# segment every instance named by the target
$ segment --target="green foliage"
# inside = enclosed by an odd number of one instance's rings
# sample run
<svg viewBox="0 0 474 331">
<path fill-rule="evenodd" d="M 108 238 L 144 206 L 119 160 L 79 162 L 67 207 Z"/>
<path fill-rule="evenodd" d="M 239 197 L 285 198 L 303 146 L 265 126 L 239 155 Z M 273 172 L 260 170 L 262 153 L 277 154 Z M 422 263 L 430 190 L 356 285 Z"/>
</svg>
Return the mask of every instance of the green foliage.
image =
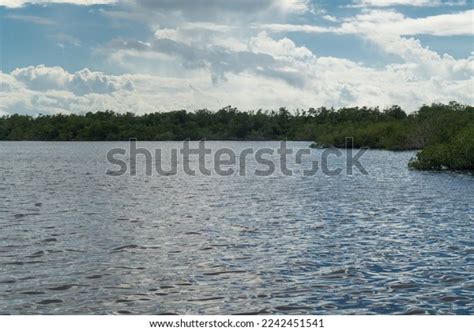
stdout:
<svg viewBox="0 0 474 331">
<path fill-rule="evenodd" d="M 241 112 L 235 108 L 229 106 L 215 112 L 204 109 L 193 112 L 182 110 L 163 113 L 155 113 L 138 116 L 131 113 L 120 114 L 110 111 L 91 113 L 80 115 L 42 115 L 35 117 L 23 115 L 13 115 L 0 117 L 0 140 L 96 141 L 101 140 L 110 141 L 136 139 L 141 140 L 198 140 L 202 139 L 217 140 L 302 140 L 315 141 L 314 147 L 333 147 L 346 148 L 346 137 L 353 137 L 354 147 L 363 147 L 393 150 L 414 150 L 423 149 L 409 165 L 415 169 L 473 169 L 473 139 L 474 107 L 452 102 L 448 104 L 435 104 L 422 106 L 416 113 L 408 115 L 397 105 L 381 110 L 377 107 L 359 107 L 335 109 L 323 107 L 316 109 L 289 111 L 285 108 L 281 108 L 277 111 L 263 111 Z"/>
<path fill-rule="evenodd" d="M 463 129 L 451 139 L 444 143 L 437 143 L 428 146 L 418 153 L 416 157 L 410 161 L 409 166 L 414 169 L 421 170 L 474 170 L 474 124 L 472 123 Z"/>
<path fill-rule="evenodd" d="M 196 139 L 237 140 L 277 140 L 281 139 L 302 140 L 314 140 L 320 135 L 330 137 L 334 130 L 341 132 L 351 132 L 351 127 L 360 124 L 385 122 L 405 118 L 406 114 L 397 105 L 382 111 L 377 108 L 343 108 L 338 110 L 323 108 L 291 112 L 285 108 L 281 108 L 277 111 L 264 111 L 242 112 L 230 106 L 214 112 L 205 109 L 192 112 L 188 112 L 183 110 L 163 113 L 155 113 L 139 116 L 129 113 L 121 114 L 110 111 L 92 113 L 90 112 L 83 115 L 41 115 L 36 117 L 21 115 L 13 115 L 0 118 L 0 140 L 11 140 L 126 140 L 134 138 L 141 140 L 173 140 Z"/>
</svg>

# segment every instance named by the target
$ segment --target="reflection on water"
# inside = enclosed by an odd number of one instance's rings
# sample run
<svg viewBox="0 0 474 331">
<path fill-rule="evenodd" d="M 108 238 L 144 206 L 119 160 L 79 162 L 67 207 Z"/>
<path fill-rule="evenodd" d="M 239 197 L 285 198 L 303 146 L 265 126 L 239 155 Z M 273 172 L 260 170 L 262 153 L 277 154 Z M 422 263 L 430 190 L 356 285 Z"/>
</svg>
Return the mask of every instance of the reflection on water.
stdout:
<svg viewBox="0 0 474 331">
<path fill-rule="evenodd" d="M 312 177 L 274 175 L 270 177 L 240 176 L 222 177 L 190 176 L 116 177 L 106 176 L 106 151 L 117 146 L 127 147 L 126 143 L 0 143 L 0 314 L 106 314 L 147 313 L 213 314 L 254 313 L 303 314 L 399 314 L 474 314 L 474 179 L 471 175 L 412 172 L 405 166 L 413 154 L 369 150 L 362 160 L 370 175 L 328 176 L 320 173 Z M 278 146 L 277 142 L 211 142 L 216 146 L 236 148 Z M 151 148 L 176 146 L 180 143 L 143 143 Z M 307 147 L 308 143 L 294 143 L 289 146 Z"/>
</svg>

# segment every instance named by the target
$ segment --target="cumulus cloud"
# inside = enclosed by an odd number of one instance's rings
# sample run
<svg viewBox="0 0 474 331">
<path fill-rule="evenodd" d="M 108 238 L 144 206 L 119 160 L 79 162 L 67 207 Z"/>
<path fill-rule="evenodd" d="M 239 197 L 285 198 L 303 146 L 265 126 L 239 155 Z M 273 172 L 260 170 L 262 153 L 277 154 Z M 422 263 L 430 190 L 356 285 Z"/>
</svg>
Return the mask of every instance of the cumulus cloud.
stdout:
<svg viewBox="0 0 474 331">
<path fill-rule="evenodd" d="M 234 0 L 132 0 L 114 9 L 100 9 L 99 13 L 118 20 L 131 19 L 142 22 L 150 29 L 148 37 L 133 39 L 116 38 L 98 48 L 95 55 L 102 56 L 110 66 L 130 74 L 110 75 L 85 69 L 72 73 L 61 67 L 31 66 L 0 74 L 0 112 L 49 113 L 73 113 L 108 109 L 140 113 L 178 109 L 219 108 L 231 104 L 245 110 L 262 108 L 335 106 L 362 105 L 381 106 L 399 104 L 410 112 L 424 103 L 456 101 L 467 103 L 474 103 L 474 56 L 458 59 L 432 51 L 414 37 L 418 35 L 451 36 L 471 36 L 473 10 L 419 18 L 411 18 L 385 7 L 407 3 L 402 0 L 392 1 L 361 0 L 357 2 L 364 9 L 356 9 L 354 16 L 338 17 L 322 12 L 312 12 L 330 25 L 287 24 L 292 21 L 311 22 L 308 20 L 285 20 L 286 15 L 310 14 L 311 2 L 304 0 Z M 341 58 L 321 56 L 300 44 L 285 32 L 328 33 L 362 38 L 376 46 L 381 52 L 398 57 L 397 62 L 375 67 Z M 56 38 L 62 44 L 81 45 L 78 39 L 64 35 Z M 410 5 L 421 5 L 427 1 L 411 0 Z M 10 4 L 23 5 L 24 1 L 9 0 Z M 49 2 L 79 3 L 80 0 L 58 1 Z"/>
<path fill-rule="evenodd" d="M 458 61 L 448 56 L 441 56 L 422 47 L 418 41 L 399 37 L 387 43 L 385 39 L 379 41 L 386 52 L 393 52 L 403 59 L 403 63 L 389 64 L 381 68 L 373 68 L 345 59 L 330 57 L 320 57 L 303 47 L 299 47 L 288 38 L 274 39 L 266 32 L 260 32 L 248 39 L 245 52 L 221 47 L 197 50 L 189 44 L 160 38 L 150 42 L 116 40 L 113 44 L 116 53 L 121 51 L 132 52 L 140 59 L 151 54 L 164 55 L 189 66 L 177 75 L 132 74 L 113 76 L 86 70 L 70 73 L 62 68 L 41 66 L 17 69 L 8 74 L 1 74 L 2 90 L 7 93 L 0 93 L 0 111 L 9 113 L 18 112 L 35 113 L 82 112 L 108 109 L 140 113 L 178 109 L 219 108 L 231 104 L 245 110 L 286 106 L 291 108 L 302 107 L 364 105 L 381 106 L 399 104 L 410 112 L 425 103 L 457 101 L 467 103 L 474 103 L 473 57 Z M 224 76 L 216 80 L 208 77 L 220 74 Z"/>
<path fill-rule="evenodd" d="M 121 112 L 147 113 L 146 112 L 205 108 L 216 109 L 231 104 L 246 110 L 262 108 L 267 109 L 288 106 L 292 108 L 301 107 L 364 105 L 383 106 L 396 103 L 410 111 L 427 102 L 446 102 L 455 99 L 461 102 L 472 103 L 472 86 L 474 82 L 473 78 L 462 81 L 449 81 L 433 78 L 414 81 L 407 79 L 404 72 L 390 68 L 375 70 L 341 59 L 321 57 L 307 67 L 307 77 L 311 78 L 306 86 L 302 88 L 288 84 L 284 81 L 250 72 L 228 73 L 228 79 L 216 85 L 209 82 L 204 69 L 198 69 L 192 76 L 176 78 L 141 75 L 128 75 L 127 79 L 132 80 L 135 87 L 134 94 L 120 91 L 109 94 L 95 94 L 77 95 L 66 90 L 38 91 L 13 80 L 10 93 L 0 93 L 0 111 L 8 113 L 79 113 L 109 109 Z"/>
<path fill-rule="evenodd" d="M 227 48 L 224 44 L 218 45 L 212 45 L 195 42 L 188 43 L 176 38 L 176 34 L 161 30 L 155 34 L 158 38 L 148 43 L 137 41 L 115 40 L 108 45 L 114 50 L 115 57 L 123 51 L 130 56 L 144 57 L 156 54 L 168 56 L 170 60 L 180 59 L 178 64 L 174 62 L 174 66 L 181 66 L 187 70 L 207 69 L 214 85 L 227 79 L 227 74 L 248 71 L 256 74 L 286 81 L 289 85 L 304 86 L 304 77 L 293 70 L 289 70 L 289 64 L 295 59 L 302 59 L 311 57 L 312 53 L 304 47 L 296 47 L 292 41 L 286 38 L 276 41 L 270 38 L 263 32 L 250 39 L 244 49 L 237 50 L 233 48 Z M 118 64 L 124 66 L 123 57 L 121 57 Z"/>
<path fill-rule="evenodd" d="M 60 67 L 47 67 L 43 65 L 15 69 L 10 75 L 31 90 L 42 91 L 54 90 L 61 91 L 68 91 L 76 95 L 97 94 L 109 94 L 120 90 L 133 91 L 133 82 L 120 76 L 116 76 L 106 75 L 100 72 L 92 72 L 86 68 L 71 74 Z"/>
<path fill-rule="evenodd" d="M 389 67 L 405 72 L 405 76 L 413 80 L 431 78 L 435 79 L 458 80 L 468 79 L 474 76 L 474 57 L 470 56 L 464 59 L 455 59 L 447 54 L 441 55 L 422 45 L 420 41 L 412 37 L 405 37 L 410 35 L 427 34 L 440 36 L 457 35 L 473 35 L 472 20 L 473 10 L 453 14 L 441 15 L 415 19 L 407 18 L 398 12 L 392 11 L 371 10 L 351 18 L 346 19 L 345 23 L 336 29 L 336 33 L 344 33 L 355 34 L 375 44 L 385 53 L 399 56 L 404 62 L 400 64 L 389 65 Z"/>
<path fill-rule="evenodd" d="M 452 80 L 459 80 L 468 79 L 474 76 L 474 55 L 467 58 L 458 60 L 447 54 L 442 55 L 423 47 L 419 41 L 413 38 L 403 38 L 395 36 L 370 35 L 370 39 L 374 42 L 387 53 L 397 55 L 403 59 L 404 63 L 391 65 L 391 67 L 408 72 L 416 78 L 438 78 Z"/>
<path fill-rule="evenodd" d="M 284 38 L 279 40 L 275 40 L 269 37 L 265 31 L 261 31 L 256 37 L 252 37 L 249 42 L 249 47 L 252 52 L 257 53 L 261 53 L 268 54 L 272 56 L 277 59 L 281 59 L 298 58 L 298 59 L 311 58 L 313 55 L 311 51 L 305 47 L 297 47 L 293 41 L 287 38 Z"/>
<path fill-rule="evenodd" d="M 472 24 L 473 10 L 450 14 L 440 15 L 414 19 L 405 17 L 402 13 L 391 10 L 366 10 L 361 13 L 352 17 L 345 18 L 343 23 L 339 26 L 331 27 L 324 27 L 301 25 L 281 25 L 275 24 L 263 25 L 259 26 L 275 32 L 303 31 L 310 33 L 320 33 L 351 34 L 375 44 L 384 53 L 398 56 L 404 62 L 396 64 L 390 64 L 386 67 L 404 76 L 404 80 L 415 81 L 426 79 L 463 80 L 468 79 L 474 76 L 474 57 L 470 56 L 464 59 L 456 59 L 447 54 L 441 55 L 423 46 L 419 40 L 407 36 L 426 34 L 438 36 L 469 35 L 473 34 Z"/>
</svg>

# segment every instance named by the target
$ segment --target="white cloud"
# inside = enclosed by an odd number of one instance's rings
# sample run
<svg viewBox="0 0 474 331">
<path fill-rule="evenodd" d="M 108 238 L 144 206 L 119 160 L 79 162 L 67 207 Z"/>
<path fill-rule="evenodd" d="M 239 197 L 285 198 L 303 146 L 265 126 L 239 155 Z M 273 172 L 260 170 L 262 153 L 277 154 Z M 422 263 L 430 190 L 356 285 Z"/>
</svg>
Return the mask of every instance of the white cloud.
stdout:
<svg viewBox="0 0 474 331">
<path fill-rule="evenodd" d="M 60 33 L 52 36 L 57 42 L 58 40 L 58 45 L 62 45 L 62 48 L 65 48 L 67 46 L 72 46 L 77 47 L 81 46 L 81 41 L 77 38 L 71 35 L 64 33 Z"/>
<path fill-rule="evenodd" d="M 12 8 L 17 8 L 29 4 L 69 4 L 89 6 L 92 5 L 122 3 L 128 4 L 132 3 L 148 11 L 175 12 L 179 12 L 187 16 L 192 16 L 196 14 L 210 14 L 209 8 L 212 8 L 212 12 L 218 13 L 227 12 L 237 12 L 248 13 L 271 10 L 276 10 L 285 13 L 302 13 L 307 11 L 311 6 L 310 0 L 235 0 L 231 1 L 225 0 L 128 0 L 0 0 L 0 6 Z"/>
<path fill-rule="evenodd" d="M 370 10 L 356 16 L 346 19 L 344 23 L 338 28 L 333 29 L 334 32 L 339 33 L 365 34 L 376 32 L 380 34 L 401 35 L 420 35 L 422 34 L 440 36 L 469 35 L 474 35 L 474 28 L 473 24 L 474 10 L 469 10 L 461 12 L 449 14 L 437 15 L 421 18 L 409 18 L 398 12 L 390 10 Z"/>
<path fill-rule="evenodd" d="M 227 49 L 236 52 L 248 50 L 248 45 L 240 38 L 234 36 L 233 33 L 234 27 L 227 25 L 220 25 L 212 23 L 200 22 L 196 22 L 194 23 L 187 23 L 175 28 L 158 28 L 154 33 L 154 37 L 157 39 L 168 39 L 173 41 L 191 46 L 195 48 L 214 47 Z"/>
<path fill-rule="evenodd" d="M 154 34 L 157 39 L 165 39 L 178 40 L 178 34 L 179 32 L 175 29 L 170 29 L 164 28 L 166 29 L 159 29 L 155 31 L 155 34 Z"/>
<path fill-rule="evenodd" d="M 474 76 L 474 56 L 457 60 L 447 54 L 441 55 L 423 46 L 419 40 L 406 36 L 422 34 L 428 34 L 440 36 L 455 35 L 473 35 L 472 20 L 473 10 L 452 14 L 432 16 L 424 18 L 412 19 L 394 11 L 388 11 L 372 10 L 348 19 L 342 26 L 336 29 L 336 33 L 348 33 L 360 36 L 375 44 L 385 53 L 399 56 L 405 63 L 388 66 L 401 71 L 406 71 L 406 75 L 419 79 L 426 79 L 431 78 L 436 79 L 457 80 L 468 79 Z"/>
<path fill-rule="evenodd" d="M 388 38 L 384 36 L 377 35 L 373 35 L 369 38 L 387 53 L 400 56 L 405 62 L 402 64 L 394 64 L 390 66 L 408 72 L 415 77 L 422 78 L 432 78 L 452 80 L 459 80 L 468 79 L 474 76 L 474 56 L 469 56 L 468 58 L 456 60 L 451 56 L 447 54 L 442 55 L 423 47 L 419 41 L 413 38 L 403 38 L 394 36 Z"/>
<path fill-rule="evenodd" d="M 357 0 L 355 1 L 356 5 L 367 6 L 385 7 L 397 5 L 420 6 L 428 6 L 439 5 L 440 1 L 434 0 Z"/>
<path fill-rule="evenodd" d="M 282 10 L 286 12 L 299 12 L 299 13 L 307 11 L 310 7 L 310 1 L 308 0 L 276 0 L 278 1 L 274 1 L 274 6 L 278 7 Z"/>
<path fill-rule="evenodd" d="M 269 37 L 265 31 L 261 32 L 255 37 L 250 38 L 249 45 L 249 49 L 254 53 L 261 53 L 268 54 L 277 59 L 289 59 L 293 58 L 302 59 L 314 57 L 313 56 L 312 52 L 308 49 L 304 47 L 296 47 L 295 43 L 291 39 L 285 38 L 279 40 L 275 40 Z"/>
<path fill-rule="evenodd" d="M 322 15 L 324 16 L 320 16 L 325 20 L 331 22 L 336 22 L 338 21 L 337 17 L 330 15 Z"/>
<path fill-rule="evenodd" d="M 257 1 L 253 0 L 235 0 L 231 1 L 225 0 L 196 0 L 192 1 L 186 0 L 133 0 L 136 4 L 148 10 L 165 11 L 174 11 L 190 15 L 194 13 L 201 13 L 206 12 L 209 14 L 211 8 L 213 12 L 241 12 L 245 13 L 275 9 L 276 9 L 282 12 L 293 12 L 300 13 L 309 10 L 310 0 L 261 0 Z"/>
<path fill-rule="evenodd" d="M 232 22 L 243 25 L 249 22 L 262 19 L 264 17 L 284 17 L 291 14 L 301 14 L 310 10 L 311 6 L 311 0 L 233 0 L 195 0 L 191 1 L 187 0 L 133 0 L 133 4 L 130 8 L 134 14 L 131 18 L 147 22 L 151 27 L 158 22 L 165 26 L 182 23 L 197 22 L 216 22 L 227 23 Z M 117 16 L 123 16 L 118 10 L 109 15 L 105 10 L 104 15 L 119 17 Z"/>
<path fill-rule="evenodd" d="M 85 69 L 72 73 L 60 67 L 32 66 L 0 74 L 0 112 L 48 113 L 97 111 L 107 109 L 140 113 L 178 109 L 218 108 L 231 104 L 243 109 L 291 107 L 367 105 L 380 106 L 399 104 L 411 112 L 424 103 L 456 101 L 467 103 L 474 103 L 474 55 L 462 60 L 439 54 L 425 47 L 412 36 L 423 34 L 440 36 L 471 35 L 473 10 L 421 18 L 409 18 L 398 12 L 381 8 L 374 10 L 363 9 L 353 17 L 337 18 L 320 11 L 316 15 L 334 24 L 325 26 L 285 24 L 285 16 L 307 12 L 310 8 L 310 1 L 244 0 L 135 0 L 130 6 L 131 12 L 101 10 L 102 14 L 117 20 L 132 19 L 146 23 L 154 34 L 148 39 L 137 40 L 114 39 L 97 51 L 110 65 L 130 74 L 110 75 Z M 384 53 L 398 56 L 398 62 L 375 68 L 341 58 L 320 57 L 288 37 L 275 38 L 271 32 L 297 32 L 347 34 L 363 38 L 375 45 Z M 80 41 L 71 36 L 64 35 L 56 39 L 63 44 L 80 45 Z M 371 1 L 373 7 L 387 7 L 380 2 Z M 412 0 L 411 5 L 421 4 L 421 0 Z M 9 1 L 21 5 L 24 1 Z"/>
<path fill-rule="evenodd" d="M 410 112 L 425 103 L 457 101 L 472 104 L 474 100 L 473 57 L 460 60 L 438 54 L 422 47 L 418 41 L 397 36 L 388 39 L 371 37 L 385 52 L 399 55 L 404 62 L 375 69 L 345 59 L 330 57 L 318 57 L 309 50 L 298 46 L 289 38 L 273 39 L 264 31 L 248 38 L 246 51 L 235 51 L 230 48 L 205 46 L 196 49 L 193 44 L 185 44 L 170 40 L 166 44 L 160 39 L 149 43 L 116 41 L 112 55 L 128 51 L 137 61 L 133 63 L 126 57 L 120 58 L 121 64 L 133 66 L 145 62 L 149 56 L 155 62 L 157 57 L 164 56 L 176 66 L 180 63 L 188 66 L 181 71 L 149 74 L 108 75 L 87 70 L 70 73 L 62 68 L 41 66 L 22 68 L 1 76 L 0 111 L 11 113 L 17 112 L 30 113 L 84 112 L 111 109 L 116 111 L 141 113 L 166 110 L 207 108 L 216 109 L 231 104 L 244 110 L 285 106 L 292 108 L 301 107 L 364 105 L 380 106 L 399 104 Z M 220 74 L 224 77 L 216 81 L 209 78 Z"/>
<path fill-rule="evenodd" d="M 449 5 L 447 6 L 458 5 L 466 5 L 466 0 L 451 1 L 431 0 L 354 0 L 355 6 L 364 7 L 370 6 L 375 7 L 405 6 L 426 7 L 431 7 L 443 5 Z"/>
<path fill-rule="evenodd" d="M 399 64 L 390 64 L 386 67 L 394 74 L 401 76 L 405 82 L 420 82 L 424 80 L 439 80 L 448 82 L 452 81 L 467 80 L 474 76 L 474 55 L 464 59 L 455 59 L 447 54 L 441 55 L 423 46 L 419 40 L 407 36 L 426 34 L 440 36 L 463 35 L 470 35 L 474 33 L 472 19 L 474 11 L 472 10 L 451 14 L 439 15 L 415 19 L 409 18 L 398 12 L 391 10 L 364 10 L 361 14 L 345 19 L 341 25 L 336 27 L 325 27 L 302 25 L 288 25 L 274 24 L 260 25 L 261 28 L 279 32 L 300 31 L 311 33 L 353 34 L 374 44 L 384 53 L 398 56 L 403 62 Z"/>
<path fill-rule="evenodd" d="M 27 4 L 63 4 L 86 5 L 109 4 L 119 1 L 117 0 L 0 0 L 0 6 L 12 8 L 16 8 L 21 7 Z"/>
<path fill-rule="evenodd" d="M 56 91 L 66 90 L 76 95 L 97 94 L 109 94 L 121 90 L 133 91 L 133 84 L 130 80 L 126 80 L 119 76 L 106 75 L 100 72 L 92 72 L 87 68 L 72 74 L 59 67 L 47 67 L 42 65 L 16 69 L 11 74 L 18 82 L 23 83 L 27 88 L 38 91 L 58 90 Z"/>
<path fill-rule="evenodd" d="M 472 36 L 474 32 L 473 17 L 474 19 L 474 10 L 470 10 L 448 14 L 437 15 L 419 18 L 409 18 L 398 12 L 393 10 L 364 10 L 361 14 L 344 19 L 342 25 L 332 27 L 312 25 L 282 24 L 260 24 L 253 26 L 256 28 L 267 29 L 276 32 L 294 32 L 317 33 L 325 33 L 346 34 L 363 35 L 375 32 L 383 34 L 406 36 L 423 35 L 446 36 Z"/>
<path fill-rule="evenodd" d="M 335 28 L 319 26 L 306 24 L 307 25 L 289 24 L 278 24 L 272 23 L 274 24 L 257 24 L 253 25 L 253 29 L 262 29 L 269 30 L 273 32 L 296 32 L 317 33 L 335 33 L 336 29 Z"/>
<path fill-rule="evenodd" d="M 166 62 L 165 66 L 156 66 L 152 69 L 155 74 L 168 75 L 173 71 L 175 75 L 185 75 L 188 71 L 206 67 L 214 84 L 226 79 L 228 73 L 239 73 L 245 71 L 250 71 L 260 75 L 283 80 L 292 85 L 300 86 L 304 85 L 304 77 L 298 75 L 288 66 L 296 59 L 301 60 L 312 57 L 312 53 L 305 47 L 297 47 L 291 39 L 286 38 L 276 41 L 271 38 L 264 32 L 250 38 L 245 42 L 237 42 L 237 44 L 226 44 L 227 36 L 214 35 L 208 36 L 205 41 L 192 31 L 175 30 L 167 31 L 162 29 L 155 33 L 156 39 L 148 43 L 137 41 L 130 41 L 116 40 L 108 45 L 114 51 L 106 50 L 101 51 L 105 54 L 114 54 L 110 58 L 119 66 L 130 68 L 130 62 L 143 66 L 144 60 L 150 60 L 154 62 Z M 148 66 L 141 72 L 150 72 Z"/>
</svg>

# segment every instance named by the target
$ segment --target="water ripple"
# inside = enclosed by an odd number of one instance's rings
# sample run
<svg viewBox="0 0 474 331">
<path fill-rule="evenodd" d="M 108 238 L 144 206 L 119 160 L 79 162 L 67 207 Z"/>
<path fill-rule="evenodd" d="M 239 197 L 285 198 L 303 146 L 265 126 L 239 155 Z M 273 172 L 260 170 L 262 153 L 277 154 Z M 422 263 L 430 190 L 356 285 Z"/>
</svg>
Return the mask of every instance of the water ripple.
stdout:
<svg viewBox="0 0 474 331">
<path fill-rule="evenodd" d="M 43 143 L 13 142 L 0 144 L 2 179 L 0 189 L 0 314 L 357 314 L 474 314 L 474 177 L 463 174 L 424 173 L 407 170 L 406 164 L 414 153 L 396 153 L 381 151 L 367 151 L 363 163 L 370 175 L 301 177 L 209 176 L 106 176 L 105 152 L 123 143 Z M 248 147 L 279 146 L 271 142 L 211 142 L 213 147 L 228 147 L 238 150 Z M 179 143 L 142 143 L 150 148 L 170 149 Z M 289 142 L 289 148 L 307 147 L 308 143 Z M 248 174 L 257 166 L 249 164 Z M 322 151 L 312 151 L 314 158 Z"/>
</svg>

